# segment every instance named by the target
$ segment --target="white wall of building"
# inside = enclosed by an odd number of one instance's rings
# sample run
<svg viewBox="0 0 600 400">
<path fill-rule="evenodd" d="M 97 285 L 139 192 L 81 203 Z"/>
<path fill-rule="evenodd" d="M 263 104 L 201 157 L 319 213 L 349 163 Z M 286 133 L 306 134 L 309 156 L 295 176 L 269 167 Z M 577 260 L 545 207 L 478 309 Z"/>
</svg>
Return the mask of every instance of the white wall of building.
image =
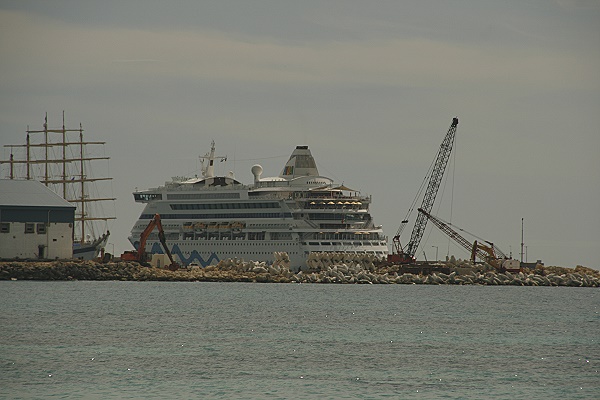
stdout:
<svg viewBox="0 0 600 400">
<path fill-rule="evenodd" d="M 43 259 L 55 259 L 72 258 L 73 252 L 72 247 L 73 243 L 72 238 L 72 224 L 66 223 L 33 223 L 11 222 L 10 223 L 3 223 L 3 230 L 0 234 L 0 258 L 9 259 L 19 258 L 24 259 L 35 259 L 40 258 L 40 246 L 43 246 Z M 8 224 L 9 232 L 5 232 L 6 228 L 6 224 Z M 28 233 L 26 233 L 26 225 L 28 225 Z M 31 232 L 31 225 L 33 225 L 33 232 Z"/>
</svg>

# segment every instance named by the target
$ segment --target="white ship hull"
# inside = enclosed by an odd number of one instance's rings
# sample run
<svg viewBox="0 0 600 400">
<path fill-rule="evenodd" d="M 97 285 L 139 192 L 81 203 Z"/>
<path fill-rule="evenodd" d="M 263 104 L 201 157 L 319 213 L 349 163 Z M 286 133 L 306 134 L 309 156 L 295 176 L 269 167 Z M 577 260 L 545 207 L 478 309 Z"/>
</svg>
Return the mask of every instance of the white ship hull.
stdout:
<svg viewBox="0 0 600 400">
<path fill-rule="evenodd" d="M 160 214 L 168 248 L 178 262 L 184 265 L 195 264 L 207 266 L 229 258 L 257 261 L 274 262 L 273 252 L 285 252 L 289 255 L 292 269 L 297 270 L 305 267 L 308 255 L 312 252 L 344 252 L 369 254 L 383 258 L 388 255 L 387 241 L 381 226 L 374 225 L 369 210 L 370 198 L 319 175 L 313 158 L 306 146 L 298 146 L 280 175 L 274 178 L 261 178 L 262 168 L 255 165 L 252 170 L 255 178 L 253 185 L 243 185 L 232 176 L 220 177 L 214 175 L 211 167 L 214 157 L 214 143 L 210 153 L 206 157 L 210 164 L 203 172 L 204 178 L 175 180 L 161 187 L 133 193 L 135 201 L 147 204 L 133 230 L 129 239 L 137 249 L 142 232 L 156 213 Z M 145 252 L 164 253 L 157 234 L 153 233 L 147 238 Z"/>
<path fill-rule="evenodd" d="M 77 242 L 73 243 L 73 258 L 77 259 L 88 260 L 93 260 L 98 258 L 102 253 L 104 249 L 107 244 L 110 233 L 111 232 L 107 232 L 99 238 L 94 241 L 90 243 L 83 243 Z"/>
<path fill-rule="evenodd" d="M 296 270 L 303 268 L 308 255 L 312 252 L 339 252 L 376 255 L 378 257 L 386 257 L 388 250 L 385 242 L 381 243 L 363 244 L 363 242 L 323 242 L 315 242 L 310 245 L 302 245 L 297 242 L 283 243 L 271 241 L 267 241 L 252 243 L 247 247 L 247 243 L 242 244 L 235 241 L 222 241 L 218 240 L 196 241 L 191 240 L 180 242 L 167 241 L 169 249 L 175 258 L 183 265 L 196 264 L 203 266 L 214 264 L 221 260 L 228 259 L 239 259 L 245 261 L 262 261 L 270 263 L 274 260 L 273 252 L 285 252 L 290 256 L 291 266 Z M 147 252 L 162 254 L 163 250 L 159 241 L 150 241 L 147 246 Z"/>
</svg>

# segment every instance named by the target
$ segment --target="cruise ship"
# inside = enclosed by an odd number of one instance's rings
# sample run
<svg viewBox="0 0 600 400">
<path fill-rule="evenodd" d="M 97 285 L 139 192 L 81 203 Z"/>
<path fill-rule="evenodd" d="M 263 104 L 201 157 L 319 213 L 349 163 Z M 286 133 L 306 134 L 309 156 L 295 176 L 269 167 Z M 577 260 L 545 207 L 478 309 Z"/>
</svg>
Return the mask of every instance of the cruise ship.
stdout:
<svg viewBox="0 0 600 400">
<path fill-rule="evenodd" d="M 277 177 L 262 177 L 263 169 L 259 164 L 252 166 L 253 184 L 243 184 L 237 180 L 232 172 L 224 176 L 215 176 L 215 161 L 226 161 L 226 157 L 215 157 L 215 144 L 213 140 L 210 151 L 200 158 L 202 162 L 201 177 L 187 178 L 176 178 L 162 186 L 133 193 L 135 201 L 146 205 L 131 232 L 130 242 L 138 249 L 141 234 L 155 214 L 160 214 L 168 248 L 181 264 L 207 266 L 225 259 L 236 259 L 273 262 L 275 252 L 287 252 L 290 259 L 290 268 L 295 271 L 305 268 L 308 255 L 313 252 L 339 252 L 364 253 L 383 258 L 388 254 L 387 240 L 381 225 L 375 225 L 369 210 L 372 198 L 319 174 L 317 166 L 308 146 L 297 146 Z M 157 232 L 153 232 L 147 239 L 145 251 L 151 253 L 164 253 Z"/>
</svg>

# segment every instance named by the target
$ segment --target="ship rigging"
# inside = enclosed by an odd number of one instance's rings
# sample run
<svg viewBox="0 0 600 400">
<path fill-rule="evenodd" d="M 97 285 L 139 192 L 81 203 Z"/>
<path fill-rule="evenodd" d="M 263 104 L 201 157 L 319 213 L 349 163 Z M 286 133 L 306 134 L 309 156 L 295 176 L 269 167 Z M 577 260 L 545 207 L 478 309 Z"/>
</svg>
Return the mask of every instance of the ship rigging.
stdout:
<svg viewBox="0 0 600 400">
<path fill-rule="evenodd" d="M 49 128 L 47 113 L 41 130 L 27 129 L 26 144 L 16 144 L 3 145 L 10 150 L 9 160 L 0 161 L 0 165 L 8 165 L 8 179 L 17 179 L 38 180 L 77 207 L 75 215 L 75 226 L 73 231 L 74 257 L 87 259 L 97 257 L 106 244 L 110 233 L 107 228 L 108 221 L 115 220 L 116 216 L 106 216 L 101 204 L 117 200 L 113 197 L 101 197 L 95 183 L 101 181 L 111 181 L 112 177 L 96 177 L 92 175 L 91 163 L 102 160 L 108 161 L 110 157 L 88 153 L 88 147 L 105 146 L 105 142 L 84 140 L 82 124 L 78 129 L 68 129 L 65 125 L 64 110 L 61 128 Z M 101 234 L 96 221 L 104 221 L 104 226 Z"/>
</svg>

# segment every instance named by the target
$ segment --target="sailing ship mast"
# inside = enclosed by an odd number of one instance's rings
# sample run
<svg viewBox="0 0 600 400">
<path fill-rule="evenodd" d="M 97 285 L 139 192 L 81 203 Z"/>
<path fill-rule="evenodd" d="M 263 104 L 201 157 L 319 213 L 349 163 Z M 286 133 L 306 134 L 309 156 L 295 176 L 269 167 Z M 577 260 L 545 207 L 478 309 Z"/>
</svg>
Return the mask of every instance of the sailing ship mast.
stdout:
<svg viewBox="0 0 600 400">
<path fill-rule="evenodd" d="M 87 145 L 103 145 L 107 142 L 93 141 L 84 141 L 82 124 L 78 129 L 67 129 L 65 125 L 64 110 L 63 113 L 63 123 L 61 129 L 48 129 L 47 112 L 42 130 L 27 130 L 26 145 L 3 145 L 11 150 L 9 161 L 0 161 L 0 164 L 10 164 L 10 170 L 9 179 L 16 179 L 15 175 L 14 166 L 20 164 L 24 164 L 26 168 L 26 180 L 34 179 L 30 168 L 35 164 L 44 164 L 44 177 L 39 180 L 47 186 L 54 184 L 62 185 L 62 197 L 77 206 L 75 221 L 80 224 L 79 241 L 83 243 L 86 237 L 86 222 L 101 220 L 105 221 L 115 219 L 115 217 L 97 216 L 90 216 L 88 210 L 88 204 L 92 202 L 111 201 L 117 200 L 113 198 L 92 198 L 86 186 L 90 182 L 113 179 L 109 177 L 96 178 L 87 176 L 85 162 L 96 160 L 109 160 L 111 157 L 87 157 L 85 150 Z M 59 179 L 52 178 L 48 166 L 53 164 L 62 165 L 62 170 Z M 25 160 L 15 160 L 13 152 L 15 148 L 25 148 L 26 152 Z M 62 147 L 62 158 L 51 158 L 48 150 L 53 147 Z M 34 148 L 43 148 L 44 156 L 42 160 L 34 160 L 31 153 Z M 67 190 L 68 186 L 79 184 L 79 193 L 70 198 Z M 79 163 L 79 173 L 68 174 L 67 165 Z M 43 143 L 31 143 L 31 136 L 36 134 L 43 134 Z M 78 155 L 69 157 L 66 150 L 71 146 L 78 148 Z M 55 143 L 49 139 L 49 134 L 61 134 L 61 141 Z M 78 133 L 78 141 L 69 141 L 68 133 Z"/>
</svg>

